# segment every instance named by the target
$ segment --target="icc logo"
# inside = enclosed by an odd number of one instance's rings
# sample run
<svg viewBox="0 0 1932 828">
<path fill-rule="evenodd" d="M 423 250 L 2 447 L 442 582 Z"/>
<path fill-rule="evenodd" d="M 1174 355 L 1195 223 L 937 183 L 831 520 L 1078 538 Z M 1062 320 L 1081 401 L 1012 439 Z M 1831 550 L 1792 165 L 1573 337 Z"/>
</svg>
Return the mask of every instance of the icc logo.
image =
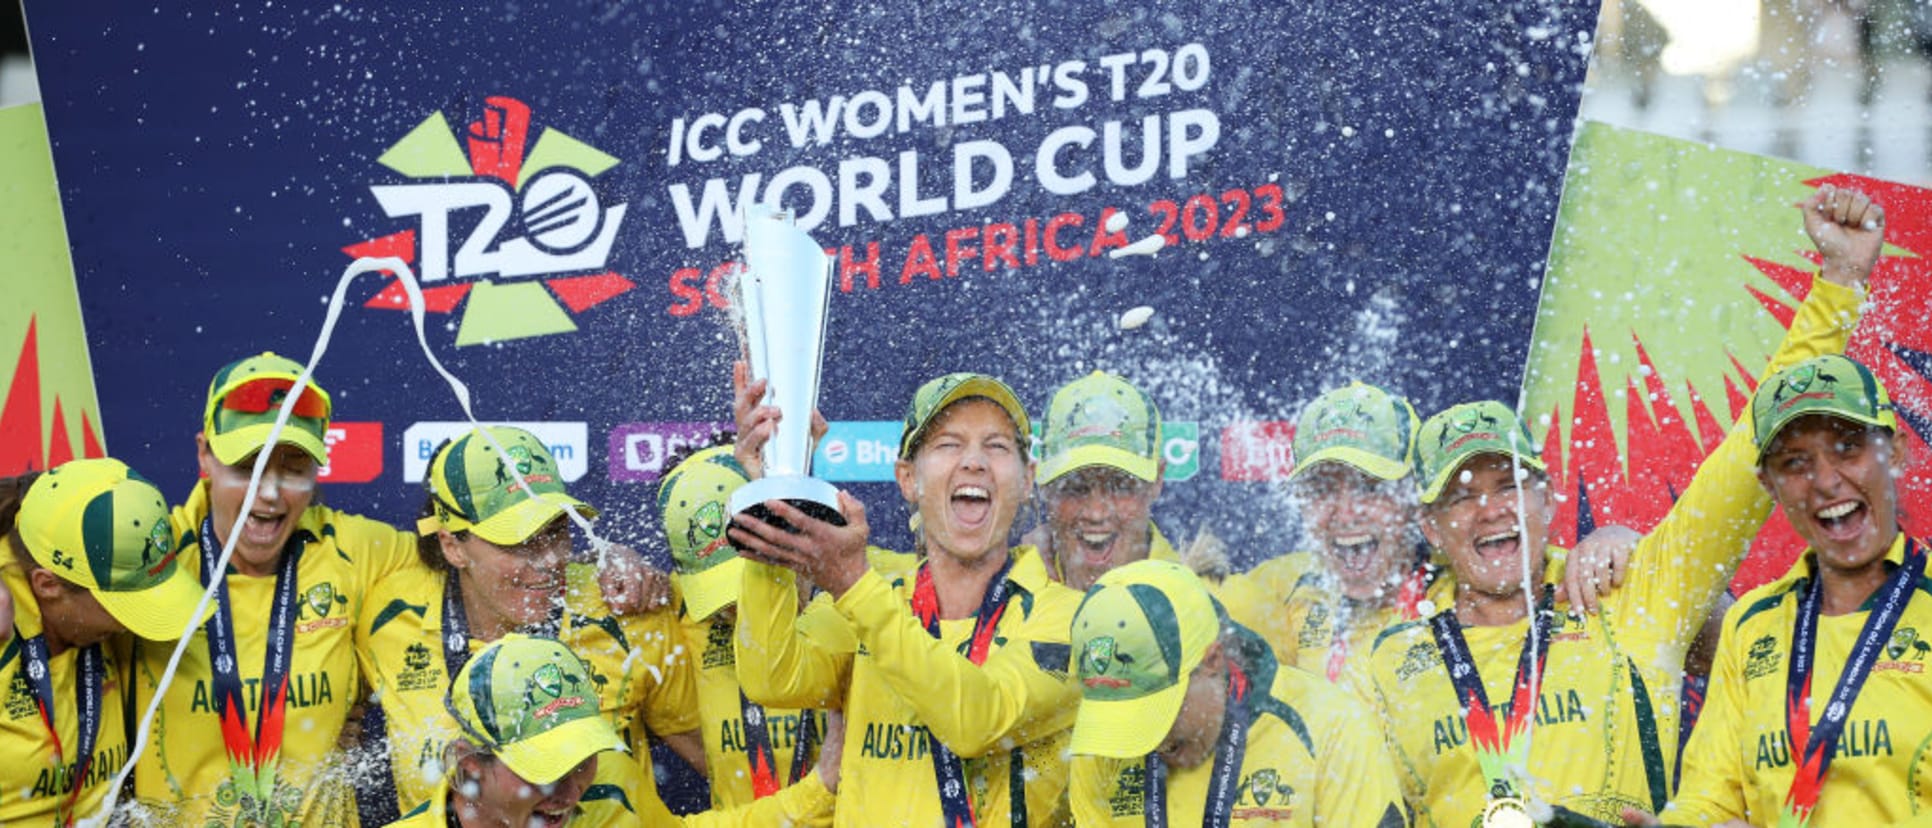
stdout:
<svg viewBox="0 0 1932 828">
<path fill-rule="evenodd" d="M 434 113 L 384 152 L 377 162 L 416 181 L 372 185 L 369 190 L 386 216 L 414 223 L 411 228 L 344 249 L 352 255 L 396 255 L 412 262 L 423 285 L 427 310 L 449 314 L 466 300 L 456 344 L 465 345 L 575 331 L 573 316 L 635 287 L 629 279 L 606 269 L 628 204 L 606 204 L 592 181 L 620 163 L 618 159 L 552 127 L 532 134 L 530 106 L 514 97 L 487 97 L 480 116 L 459 137 L 441 112 Z M 407 310 L 400 284 L 393 284 L 366 303 L 367 307 Z"/>
</svg>

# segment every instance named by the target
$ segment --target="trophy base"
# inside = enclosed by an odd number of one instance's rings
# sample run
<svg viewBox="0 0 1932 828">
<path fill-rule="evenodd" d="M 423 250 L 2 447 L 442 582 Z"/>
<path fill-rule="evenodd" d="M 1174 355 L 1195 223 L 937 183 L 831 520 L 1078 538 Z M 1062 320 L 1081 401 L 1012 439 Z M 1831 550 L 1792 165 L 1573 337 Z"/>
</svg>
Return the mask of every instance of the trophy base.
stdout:
<svg viewBox="0 0 1932 828">
<path fill-rule="evenodd" d="M 765 477 L 749 482 L 733 492 L 727 504 L 733 515 L 743 514 L 789 532 L 796 530 L 788 523 L 774 516 L 763 503 L 774 500 L 783 501 L 813 518 L 837 526 L 845 526 L 846 520 L 837 507 L 837 488 L 824 481 L 804 476 Z"/>
</svg>

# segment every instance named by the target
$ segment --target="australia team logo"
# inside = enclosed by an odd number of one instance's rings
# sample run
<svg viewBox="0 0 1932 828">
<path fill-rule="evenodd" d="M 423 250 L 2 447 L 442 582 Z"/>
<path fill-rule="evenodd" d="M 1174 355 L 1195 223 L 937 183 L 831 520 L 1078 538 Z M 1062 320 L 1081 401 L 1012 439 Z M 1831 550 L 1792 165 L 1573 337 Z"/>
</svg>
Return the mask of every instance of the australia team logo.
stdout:
<svg viewBox="0 0 1932 828">
<path fill-rule="evenodd" d="M 440 110 L 429 116 L 383 152 L 377 162 L 405 180 L 372 184 L 369 190 L 385 217 L 405 225 L 398 230 L 343 248 L 351 256 L 396 256 L 412 264 L 421 283 L 427 311 L 458 315 L 456 345 L 464 346 L 577 331 L 576 316 L 636 286 L 628 278 L 608 269 L 610 255 L 625 216 L 627 203 L 610 204 L 595 182 L 621 160 L 553 126 L 542 126 L 529 105 L 511 96 L 486 97 L 477 118 L 459 131 Z M 399 281 L 393 281 L 364 305 L 376 309 L 408 310 L 407 297 Z"/>
<path fill-rule="evenodd" d="M 348 598 L 329 582 L 322 582 L 307 589 L 301 594 L 298 609 L 299 622 L 296 629 L 300 634 L 320 629 L 330 629 L 346 626 L 349 622 L 346 614 L 334 614 L 335 609 L 348 606 Z"/>
</svg>

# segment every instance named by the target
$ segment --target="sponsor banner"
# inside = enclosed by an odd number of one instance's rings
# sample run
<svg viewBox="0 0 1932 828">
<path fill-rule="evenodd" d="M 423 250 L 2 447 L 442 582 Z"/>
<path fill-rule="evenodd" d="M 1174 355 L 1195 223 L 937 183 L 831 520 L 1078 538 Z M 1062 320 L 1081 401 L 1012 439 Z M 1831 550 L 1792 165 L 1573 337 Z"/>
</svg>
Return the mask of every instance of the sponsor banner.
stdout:
<svg viewBox="0 0 1932 828">
<path fill-rule="evenodd" d="M 627 424 L 702 423 L 730 418 L 730 283 L 744 208 L 785 205 L 834 260 L 820 405 L 830 420 L 896 423 L 920 382 L 957 369 L 998 375 L 1031 404 L 1097 366 L 1142 384 L 1174 424 L 1276 419 L 1350 376 L 1403 390 L 1421 407 L 1516 394 L 1597 10 L 1596 0 L 1507 0 L 1475 16 L 1458 0 L 1376 4 L 1358 15 L 1321 4 L 941 0 L 856 6 L 791 0 L 732 5 L 486 2 L 457 17 L 374 3 L 336 9 L 286 3 L 215 18 L 183 8 L 144 9 L 137 25 L 107 25 L 84 3 L 26 2 L 64 204 L 82 304 L 87 310 L 103 418 L 148 433 L 121 440 L 131 462 L 175 492 L 195 473 L 184 433 L 216 368 L 252 352 L 309 353 L 342 270 L 361 256 L 399 258 L 420 278 L 429 346 L 472 387 L 476 414 L 488 420 L 579 423 L 604 446 Z M 344 420 L 398 424 L 459 421 L 461 410 L 420 355 L 400 281 L 376 272 L 355 281 L 319 373 Z M 1244 557 L 1281 547 L 1288 508 L 1205 473 L 1198 429 L 1163 440 L 1171 480 L 1159 510 L 1179 526 L 1212 529 Z M 653 446 L 640 441 L 576 482 L 572 494 L 641 519 L 615 526 L 634 547 L 651 547 L 656 518 L 646 506 Z M 373 481 L 333 486 L 330 505 L 406 525 L 420 502 L 421 433 Z M 897 434 L 855 434 L 819 469 L 882 512 L 902 508 L 884 470 Z M 874 542 L 908 549 L 907 521 L 880 514 Z M 586 468 L 581 434 L 564 467 Z"/>
<path fill-rule="evenodd" d="M 1552 541 L 1566 545 L 1598 525 L 1619 524 L 1646 532 L 1666 514 L 1700 463 L 1748 406 L 1749 396 L 1809 289 L 1817 266 L 1795 205 L 1824 184 L 1860 188 L 1886 208 L 1888 245 L 1870 281 L 1872 297 L 1848 350 L 1886 382 L 1898 409 L 1912 464 L 1899 488 L 1904 526 L 1915 535 L 1932 529 L 1932 468 L 1924 442 L 1932 428 L 1932 329 L 1923 324 L 1932 308 L 1932 191 L 1600 124 L 1586 123 L 1577 135 L 1525 382 L 1525 418 L 1540 440 L 1561 496 Z M 1804 544 L 1779 514 L 1762 531 L 1732 585 L 1739 592 L 1783 574 Z"/>
<path fill-rule="evenodd" d="M 503 425 L 527 430 L 537 437 L 550 449 L 564 482 L 575 482 L 583 478 L 588 469 L 588 425 L 583 422 L 487 422 L 483 425 Z M 469 422 L 418 422 L 410 425 L 403 434 L 403 479 L 410 483 L 420 483 L 425 479 L 428 466 L 437 448 L 444 442 L 468 432 L 472 427 Z"/>
<path fill-rule="evenodd" d="M 1194 422 L 1162 422 L 1161 458 L 1166 463 L 1162 478 L 1167 481 L 1185 481 L 1193 479 L 1200 470 L 1200 443 L 1199 424 Z"/>
<path fill-rule="evenodd" d="M 333 421 L 325 436 L 329 462 L 319 470 L 318 480 L 331 483 L 367 483 L 379 478 L 383 469 L 382 457 L 384 452 L 383 428 L 380 422 L 359 422 Z"/>
<path fill-rule="evenodd" d="M 661 422 L 657 423 L 628 423 L 619 425 L 609 433 L 609 471 L 611 480 L 623 483 L 646 483 L 656 481 L 669 471 L 670 458 L 678 453 L 717 442 L 717 435 L 731 433 L 735 424 L 728 422 Z"/>
<path fill-rule="evenodd" d="M 0 193 L 0 257 L 7 261 L 6 298 L 0 317 L 0 477 L 50 468 L 73 458 L 102 456 L 104 443 L 94 383 L 45 121 L 39 103 L 0 109 Z M 134 463 L 138 471 L 148 474 L 152 464 Z"/>
<path fill-rule="evenodd" d="M 1234 482 L 1262 482 L 1287 480 L 1293 468 L 1292 443 L 1295 424 L 1287 421 L 1248 421 L 1234 423 L 1223 430 L 1219 443 L 1222 480 Z"/>
<path fill-rule="evenodd" d="M 813 453 L 813 476 L 831 482 L 887 482 L 895 480 L 894 469 L 903 422 L 896 420 L 882 421 L 833 421 Z"/>
</svg>

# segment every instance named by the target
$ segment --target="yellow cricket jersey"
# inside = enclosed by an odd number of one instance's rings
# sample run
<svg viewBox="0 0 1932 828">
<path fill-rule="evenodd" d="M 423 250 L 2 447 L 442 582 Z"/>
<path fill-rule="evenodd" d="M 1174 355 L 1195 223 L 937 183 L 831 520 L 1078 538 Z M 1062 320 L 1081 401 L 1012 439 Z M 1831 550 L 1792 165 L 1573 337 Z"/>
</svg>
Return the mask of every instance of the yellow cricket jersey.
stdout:
<svg viewBox="0 0 1932 828">
<path fill-rule="evenodd" d="M 1286 629 L 1286 617 L 1281 611 L 1290 597 L 1316 583 L 1319 578 L 1319 565 L 1312 554 L 1292 553 L 1265 560 L 1246 572 L 1230 574 L 1214 587 L 1214 595 L 1220 600 L 1231 619 L 1253 631 L 1270 644 L 1280 664 L 1295 665 L 1296 648 L 1282 643 Z"/>
<path fill-rule="evenodd" d="M 12 599 L 14 618 L 14 633 L 0 648 L 0 697 L 5 703 L 0 715 L 0 826 L 56 826 L 62 824 L 78 766 L 79 722 L 76 691 L 81 672 L 78 649 L 70 648 L 49 658 L 54 717 L 60 745 L 68 752 L 60 766 L 55 766 L 55 743 L 41 717 L 27 671 L 22 639 L 42 634 L 38 605 L 8 542 L 0 538 L 0 578 Z M 96 815 L 112 782 L 129 756 L 123 705 L 126 659 L 125 640 L 110 640 L 101 644 L 103 676 L 100 717 L 94 748 L 71 813 L 80 819 Z"/>
<path fill-rule="evenodd" d="M 1684 653 L 1773 506 L 1756 480 L 1750 422 L 1736 424 L 1702 465 L 1678 502 L 1632 553 L 1623 587 L 1603 600 L 1599 616 L 1572 617 L 1561 604 L 1532 721 L 1528 782 L 1536 797 L 1614 823 L 1624 805 L 1654 810 L 1666 800 L 1678 724 Z M 1370 670 L 1379 707 L 1409 800 L 1420 825 L 1464 826 L 1479 815 L 1488 796 L 1462 711 L 1427 622 L 1417 621 L 1391 627 L 1374 642 Z M 1767 375 L 1813 355 L 1841 352 L 1857 316 L 1857 292 L 1815 279 L 1812 291 L 1766 370 Z M 1492 705 L 1507 701 L 1529 625 L 1528 619 L 1507 626 L 1465 628 L 1464 634 Z M 1552 550 L 1549 579 L 1560 564 L 1561 550 Z M 1453 576 L 1444 575 L 1441 588 L 1453 588 Z"/>
<path fill-rule="evenodd" d="M 709 776 L 712 808 L 727 809 L 753 802 L 754 796 L 733 640 L 736 623 L 734 613 L 721 610 L 706 621 L 695 621 L 679 610 L 684 650 L 696 659 L 697 693 Z M 812 715 L 818 738 L 823 739 L 826 723 L 823 711 L 776 707 L 763 709 L 775 762 L 773 777 L 782 788 L 793 771 L 793 763 L 803 715 Z M 809 763 L 816 760 L 816 745 L 811 745 L 804 774 L 809 775 Z"/>
<path fill-rule="evenodd" d="M 366 601 L 358 628 L 362 666 L 387 718 L 389 757 L 400 808 L 406 811 L 429 798 L 442 777 L 441 752 L 447 741 L 461 732 L 444 704 L 449 677 L 444 654 L 442 611 L 449 574 L 419 566 L 379 584 Z M 573 563 L 566 567 L 566 607 L 560 639 L 585 661 L 600 694 L 602 711 L 630 744 L 646 745 L 643 730 L 662 735 L 699 729 L 696 684 L 673 610 L 668 607 L 633 616 L 615 616 L 603 602 L 593 566 Z M 643 766 L 645 781 L 652 778 L 648 749 L 638 751 L 635 761 Z M 470 638 L 470 651 L 479 651 L 489 642 Z M 656 800 L 655 785 L 646 785 L 640 794 Z"/>
<path fill-rule="evenodd" d="M 855 794 L 839 797 L 836 826 L 937 825 L 943 820 L 931 750 L 936 739 L 962 758 L 975 811 L 983 826 L 1013 823 L 1015 805 L 1024 806 L 1027 824 L 1054 824 L 1065 817 L 1066 745 L 1080 692 L 1067 674 L 1071 620 L 1081 595 L 1052 580 L 1032 546 L 1011 549 L 1013 597 L 995 629 L 993 648 L 983 665 L 974 665 L 961 654 L 974 626 L 971 618 L 941 621 L 939 639 L 931 637 L 909 609 L 917 567 L 902 556 L 900 568 L 871 570 L 834 603 L 814 603 L 801 617 L 791 572 L 747 561 L 741 595 L 737 657 L 740 681 L 750 699 L 766 704 L 806 707 L 842 706 L 848 719 L 840 787 Z M 820 621 L 848 629 L 852 646 L 829 644 L 805 631 Z"/>
<path fill-rule="evenodd" d="M 1794 776 L 1793 753 L 1787 726 L 1785 697 L 1791 642 L 1800 598 L 1809 587 L 1815 555 L 1809 549 L 1784 577 L 1746 593 L 1727 614 L 1703 712 L 1685 750 L 1682 787 L 1661 818 L 1668 823 L 1700 826 L 1735 819 L 1755 825 L 1774 825 Z M 1932 657 L 1932 580 L 1922 578 L 1850 709 L 1810 823 L 1817 826 L 1902 824 L 1915 819 L 1932 821 Z M 1810 720 L 1815 726 L 1870 612 L 1863 608 L 1856 613 L 1819 617 Z M 1902 534 L 1887 553 L 1893 567 L 1903 560 L 1905 538 Z"/>
<path fill-rule="evenodd" d="M 1340 598 L 1330 591 L 1314 553 L 1295 552 L 1267 560 L 1250 571 L 1225 578 L 1218 593 L 1232 618 L 1253 630 L 1269 644 L 1279 663 L 1295 666 L 1327 681 L 1331 656 L 1336 652 L 1335 639 L 1340 630 L 1342 663 L 1332 682 L 1365 702 L 1373 697 L 1367 666 L 1375 637 L 1384 629 L 1405 620 L 1397 605 L 1369 607 Z M 1435 586 L 1423 608 L 1432 607 L 1441 587 Z"/>
<path fill-rule="evenodd" d="M 361 681 L 355 650 L 355 622 L 373 585 L 419 565 L 413 535 L 387 525 L 317 505 L 302 513 L 294 536 L 305 542 L 296 575 L 297 616 L 277 781 L 269 809 L 287 824 L 335 828 L 357 825 L 350 763 L 337 748 L 339 733 L 359 695 Z M 239 824 L 240 805 L 214 704 L 215 692 L 205 626 L 196 630 L 164 697 L 153 726 L 152 741 L 140 758 L 135 775 L 135 795 L 165 825 L 206 826 Z M 233 632 L 250 733 L 257 721 L 275 579 L 230 572 L 225 576 L 235 620 Z M 174 644 L 134 640 L 131 682 L 135 715 L 141 714 L 154 696 Z M 199 533 L 209 507 L 205 481 L 170 516 L 182 550 L 181 565 L 200 574 Z"/>
<path fill-rule="evenodd" d="M 1257 691 L 1247 701 L 1253 716 L 1238 774 L 1237 796 L 1230 814 L 1232 825 L 1399 827 L 1407 825 L 1401 789 L 1376 724 L 1366 705 L 1329 685 L 1323 678 L 1286 666 L 1277 667 L 1266 643 L 1245 628 L 1239 630 L 1245 654 L 1241 659 Z M 1135 828 L 1145 825 L 1146 761 L 1077 756 L 1072 761 L 1069 801 L 1077 825 Z M 1196 768 L 1168 768 L 1168 825 L 1200 825 L 1214 765 L 1212 756 Z"/>
</svg>

